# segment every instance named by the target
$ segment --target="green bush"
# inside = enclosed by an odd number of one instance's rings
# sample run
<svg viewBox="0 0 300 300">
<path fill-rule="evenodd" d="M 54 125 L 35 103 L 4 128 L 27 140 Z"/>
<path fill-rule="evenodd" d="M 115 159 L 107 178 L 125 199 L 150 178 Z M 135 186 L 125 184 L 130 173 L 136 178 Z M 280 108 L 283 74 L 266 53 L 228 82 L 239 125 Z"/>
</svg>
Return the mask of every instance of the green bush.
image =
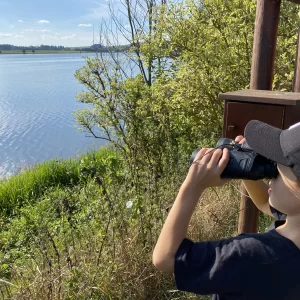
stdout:
<svg viewBox="0 0 300 300">
<path fill-rule="evenodd" d="M 111 177 L 119 177 L 118 173 L 120 161 L 115 151 L 107 147 L 103 147 L 99 151 L 89 152 L 81 157 L 72 159 L 47 161 L 25 169 L 17 175 L 5 180 L 0 181 L 0 203 L 1 211 L 0 216 L 5 217 L 12 216 L 18 213 L 19 209 L 25 204 L 32 204 L 39 200 L 49 188 L 55 187 L 59 188 L 76 186 L 86 178 L 93 175 L 92 169 L 96 171 L 95 177 L 99 177 L 104 171 L 107 166 L 112 173 Z"/>
</svg>

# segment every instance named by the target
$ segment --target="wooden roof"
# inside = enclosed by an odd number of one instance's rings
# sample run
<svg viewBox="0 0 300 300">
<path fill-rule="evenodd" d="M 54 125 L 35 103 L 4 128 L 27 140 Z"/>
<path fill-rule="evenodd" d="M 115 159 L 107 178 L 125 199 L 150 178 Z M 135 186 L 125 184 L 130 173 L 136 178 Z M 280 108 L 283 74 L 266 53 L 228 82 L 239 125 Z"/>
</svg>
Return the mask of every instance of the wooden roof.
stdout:
<svg viewBox="0 0 300 300">
<path fill-rule="evenodd" d="M 223 100 L 227 100 L 243 102 L 266 103 L 270 104 L 285 105 L 289 105 L 300 106 L 300 93 L 288 92 L 275 91 L 263 90 L 254 90 L 248 89 L 250 90 L 242 90 L 230 92 L 219 94 L 219 98 Z"/>
</svg>

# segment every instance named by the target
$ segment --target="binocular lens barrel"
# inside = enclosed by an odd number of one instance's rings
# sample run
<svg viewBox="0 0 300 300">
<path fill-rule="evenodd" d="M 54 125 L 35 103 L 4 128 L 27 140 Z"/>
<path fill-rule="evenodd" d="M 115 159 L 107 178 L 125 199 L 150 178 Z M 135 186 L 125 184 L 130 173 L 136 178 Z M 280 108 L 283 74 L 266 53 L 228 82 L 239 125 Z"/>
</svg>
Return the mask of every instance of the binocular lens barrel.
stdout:
<svg viewBox="0 0 300 300">
<path fill-rule="evenodd" d="M 225 148 L 229 149 L 230 154 L 230 158 L 228 163 L 221 175 L 222 178 L 239 179 L 253 180 L 257 180 L 267 178 L 271 179 L 278 177 L 278 171 L 276 163 L 260 155 L 255 152 L 246 144 L 245 146 L 234 142 L 234 141 L 227 138 L 221 138 L 216 146 L 219 148 Z M 193 162 L 197 154 L 202 148 L 197 148 L 199 149 L 194 150 L 190 158 L 190 166 Z"/>
</svg>

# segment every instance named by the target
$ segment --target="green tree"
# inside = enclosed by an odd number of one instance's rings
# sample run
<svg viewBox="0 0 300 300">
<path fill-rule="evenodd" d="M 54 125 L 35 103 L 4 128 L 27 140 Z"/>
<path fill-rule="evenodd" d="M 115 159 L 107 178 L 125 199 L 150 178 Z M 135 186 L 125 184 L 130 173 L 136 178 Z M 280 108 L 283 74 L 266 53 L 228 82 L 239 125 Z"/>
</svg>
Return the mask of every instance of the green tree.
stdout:
<svg viewBox="0 0 300 300">
<path fill-rule="evenodd" d="M 158 103 L 166 99 L 167 111 L 172 113 L 172 122 L 184 132 L 184 139 L 203 143 L 203 136 L 220 136 L 223 119 L 223 103 L 218 100 L 218 93 L 248 88 L 250 81 L 254 26 L 256 9 L 256 1 L 249 0 L 245 1 L 235 0 L 231 1 L 205 0 L 200 3 L 196 1 L 189 1 L 179 4 L 171 4 L 167 6 L 162 6 L 156 13 L 157 24 L 154 38 L 143 44 L 142 52 L 146 55 L 153 55 L 158 58 L 167 56 L 172 58 L 173 67 L 175 71 L 165 73 L 157 82 L 156 90 L 162 99 Z M 299 6 L 292 3 L 286 2 L 282 6 L 277 52 L 274 89 L 291 91 L 292 77 L 293 76 L 299 15 Z"/>
<path fill-rule="evenodd" d="M 159 122 L 146 105 L 152 103 L 152 95 L 151 88 L 153 83 L 154 65 L 154 58 L 150 55 L 146 57 L 141 54 L 141 45 L 147 32 L 152 33 L 155 24 L 152 17 L 154 8 L 158 4 L 153 0 L 144 0 L 132 2 L 127 0 L 123 2 L 126 14 L 125 21 L 111 5 L 111 18 L 120 32 L 130 45 L 130 49 L 123 53 L 115 52 L 114 49 L 120 49 L 120 45 L 116 43 L 118 36 L 105 24 L 101 27 L 100 44 L 105 45 L 109 53 L 109 60 L 107 54 L 99 53 L 96 58 L 87 58 L 87 65 L 80 70 L 76 72 L 77 79 L 87 87 L 87 91 L 78 94 L 79 101 L 92 104 L 95 109 L 76 112 L 77 120 L 82 129 L 96 138 L 108 140 L 120 151 L 128 167 L 130 175 L 133 179 L 134 194 L 141 199 L 145 187 L 139 185 L 139 182 L 147 177 L 148 182 L 156 182 L 162 171 L 163 164 L 158 163 L 164 152 L 164 135 L 159 127 Z M 137 76 L 131 77 L 131 71 Z"/>
<path fill-rule="evenodd" d="M 133 185 L 132 193 L 136 198 L 136 211 L 144 212 L 145 206 L 162 208 L 161 192 L 158 188 L 159 178 L 176 178 L 186 170 L 191 152 L 198 147 L 215 145 L 216 140 L 220 137 L 223 120 L 223 103 L 218 98 L 218 93 L 249 88 L 256 6 L 256 0 L 234 0 L 230 1 L 210 0 L 198 1 L 189 0 L 183 3 L 161 5 L 147 1 L 140 5 L 147 8 L 142 15 L 133 15 L 134 2 L 125 1 L 129 28 L 124 21 L 113 19 L 132 46 L 125 56 L 112 53 L 110 58 L 100 55 L 96 58 L 87 58 L 87 65 L 76 73 L 77 79 L 86 86 L 87 90 L 78 95 L 79 101 L 92 104 L 93 108 L 77 112 L 77 120 L 82 129 L 95 137 L 108 140 L 120 151 L 127 165 Z M 276 69 L 274 88 L 291 90 L 293 66 L 295 55 L 299 6 L 287 2 L 282 5 L 281 19 L 285 21 L 280 23 Z M 130 63 L 135 63 L 138 67 L 137 75 L 129 76 L 124 67 Z M 104 31 L 106 38 L 106 43 L 114 44 L 109 38 L 111 31 Z M 141 19 L 146 20 L 148 25 L 141 28 Z M 145 189 L 149 196 L 149 204 L 145 200 Z"/>
</svg>

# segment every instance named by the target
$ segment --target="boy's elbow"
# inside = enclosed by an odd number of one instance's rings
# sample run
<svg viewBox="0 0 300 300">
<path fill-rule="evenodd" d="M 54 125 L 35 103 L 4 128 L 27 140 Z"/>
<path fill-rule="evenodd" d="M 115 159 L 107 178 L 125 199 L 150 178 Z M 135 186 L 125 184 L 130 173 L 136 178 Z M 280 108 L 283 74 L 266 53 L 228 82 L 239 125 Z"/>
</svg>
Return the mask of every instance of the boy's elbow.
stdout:
<svg viewBox="0 0 300 300">
<path fill-rule="evenodd" d="M 174 271 L 174 262 L 175 258 L 167 257 L 169 256 L 163 257 L 161 257 L 154 252 L 152 257 L 152 261 L 154 265 L 158 270 L 163 272 L 166 273 L 173 273 Z"/>
</svg>

